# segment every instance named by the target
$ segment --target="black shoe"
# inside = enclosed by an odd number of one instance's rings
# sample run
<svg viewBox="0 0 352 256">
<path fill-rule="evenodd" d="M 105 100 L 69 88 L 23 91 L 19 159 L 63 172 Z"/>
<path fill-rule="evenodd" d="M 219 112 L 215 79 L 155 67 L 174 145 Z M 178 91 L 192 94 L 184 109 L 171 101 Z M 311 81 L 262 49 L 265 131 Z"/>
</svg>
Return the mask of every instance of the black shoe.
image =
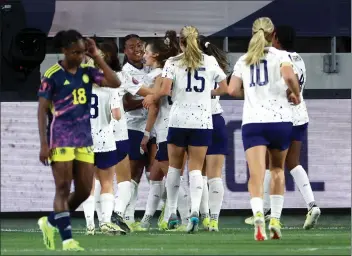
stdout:
<svg viewBox="0 0 352 256">
<path fill-rule="evenodd" d="M 111 222 L 117 225 L 126 232 L 128 233 L 131 232 L 131 231 L 129 227 L 122 217 L 115 212 L 112 213 Z"/>
</svg>

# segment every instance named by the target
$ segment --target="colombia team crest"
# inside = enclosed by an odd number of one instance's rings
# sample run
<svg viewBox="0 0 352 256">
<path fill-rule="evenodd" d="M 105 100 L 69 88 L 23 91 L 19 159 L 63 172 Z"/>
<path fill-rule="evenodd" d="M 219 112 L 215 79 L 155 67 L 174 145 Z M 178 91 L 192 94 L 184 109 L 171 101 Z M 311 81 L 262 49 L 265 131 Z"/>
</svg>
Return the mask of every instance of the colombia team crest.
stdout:
<svg viewBox="0 0 352 256">
<path fill-rule="evenodd" d="M 85 73 L 82 77 L 83 82 L 87 84 L 88 82 L 89 84 L 89 76 L 86 74 Z"/>
</svg>

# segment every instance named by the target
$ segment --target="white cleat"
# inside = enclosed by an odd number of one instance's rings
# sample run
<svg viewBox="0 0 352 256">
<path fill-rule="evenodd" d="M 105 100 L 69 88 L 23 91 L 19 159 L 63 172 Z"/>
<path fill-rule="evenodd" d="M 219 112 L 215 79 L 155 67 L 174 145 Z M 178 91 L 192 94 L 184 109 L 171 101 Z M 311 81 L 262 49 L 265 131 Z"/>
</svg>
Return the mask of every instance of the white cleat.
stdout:
<svg viewBox="0 0 352 256">
<path fill-rule="evenodd" d="M 87 226 L 86 231 L 86 233 L 84 233 L 88 236 L 92 236 L 95 235 L 95 226 Z"/>
<path fill-rule="evenodd" d="M 267 240 L 267 238 L 265 228 L 265 221 L 264 217 L 262 213 L 258 212 L 254 217 L 254 228 L 255 230 L 254 235 L 254 239 L 257 241 L 262 241 Z"/>
<path fill-rule="evenodd" d="M 312 207 L 310 211 L 307 213 L 305 222 L 303 228 L 307 230 L 311 229 L 312 228 L 316 225 L 317 221 L 321 214 L 321 209 L 320 211 L 319 207 Z"/>
</svg>

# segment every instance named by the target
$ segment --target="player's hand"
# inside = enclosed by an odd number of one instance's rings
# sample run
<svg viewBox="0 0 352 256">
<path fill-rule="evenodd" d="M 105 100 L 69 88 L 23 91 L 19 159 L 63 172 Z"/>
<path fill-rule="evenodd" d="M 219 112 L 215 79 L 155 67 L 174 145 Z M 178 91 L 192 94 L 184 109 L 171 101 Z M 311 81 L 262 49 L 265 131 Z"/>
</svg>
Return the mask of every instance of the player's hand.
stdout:
<svg viewBox="0 0 352 256">
<path fill-rule="evenodd" d="M 148 152 L 147 143 L 149 142 L 149 138 L 148 136 L 144 136 L 141 143 L 141 147 L 144 152 Z"/>
<path fill-rule="evenodd" d="M 152 95 L 147 95 L 144 99 L 142 105 L 143 103 L 143 107 L 147 109 L 149 109 L 149 108 L 153 103 L 154 105 L 154 96 Z"/>
<path fill-rule="evenodd" d="M 289 102 L 294 103 L 292 104 L 297 105 L 301 103 L 301 98 L 299 95 L 298 97 L 293 93 L 292 93 L 288 95 L 288 98 Z"/>
<path fill-rule="evenodd" d="M 41 145 L 40 154 L 39 158 L 42 163 L 46 166 L 50 165 L 49 164 L 49 159 L 51 154 L 51 150 L 49 149 L 48 145 Z"/>
<path fill-rule="evenodd" d="M 94 40 L 90 38 L 87 38 L 86 41 L 87 55 L 93 58 L 94 58 L 98 56 L 99 56 L 99 51 Z"/>
</svg>

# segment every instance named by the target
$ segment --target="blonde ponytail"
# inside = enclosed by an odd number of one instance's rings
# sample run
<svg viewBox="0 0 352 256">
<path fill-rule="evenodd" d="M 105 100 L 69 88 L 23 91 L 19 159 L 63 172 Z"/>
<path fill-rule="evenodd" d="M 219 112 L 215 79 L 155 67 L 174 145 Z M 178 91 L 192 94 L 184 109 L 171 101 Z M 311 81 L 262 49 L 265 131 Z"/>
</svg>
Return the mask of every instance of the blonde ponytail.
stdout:
<svg viewBox="0 0 352 256">
<path fill-rule="evenodd" d="M 180 40 L 182 44 L 184 47 L 184 51 L 182 55 L 180 57 L 181 65 L 186 67 L 190 69 L 191 70 L 195 70 L 201 66 L 203 61 L 202 56 L 202 52 L 199 47 L 198 40 L 198 35 L 199 35 L 198 31 L 195 27 L 191 26 L 185 26 L 181 31 Z"/>
<path fill-rule="evenodd" d="M 253 24 L 252 31 L 253 35 L 249 43 L 247 54 L 245 60 L 246 64 L 249 65 L 255 64 L 259 63 L 260 59 L 264 57 L 265 53 L 264 52 L 265 47 L 271 46 L 271 43 L 272 35 L 274 31 L 274 26 L 270 18 L 264 17 L 256 20 Z"/>
</svg>

